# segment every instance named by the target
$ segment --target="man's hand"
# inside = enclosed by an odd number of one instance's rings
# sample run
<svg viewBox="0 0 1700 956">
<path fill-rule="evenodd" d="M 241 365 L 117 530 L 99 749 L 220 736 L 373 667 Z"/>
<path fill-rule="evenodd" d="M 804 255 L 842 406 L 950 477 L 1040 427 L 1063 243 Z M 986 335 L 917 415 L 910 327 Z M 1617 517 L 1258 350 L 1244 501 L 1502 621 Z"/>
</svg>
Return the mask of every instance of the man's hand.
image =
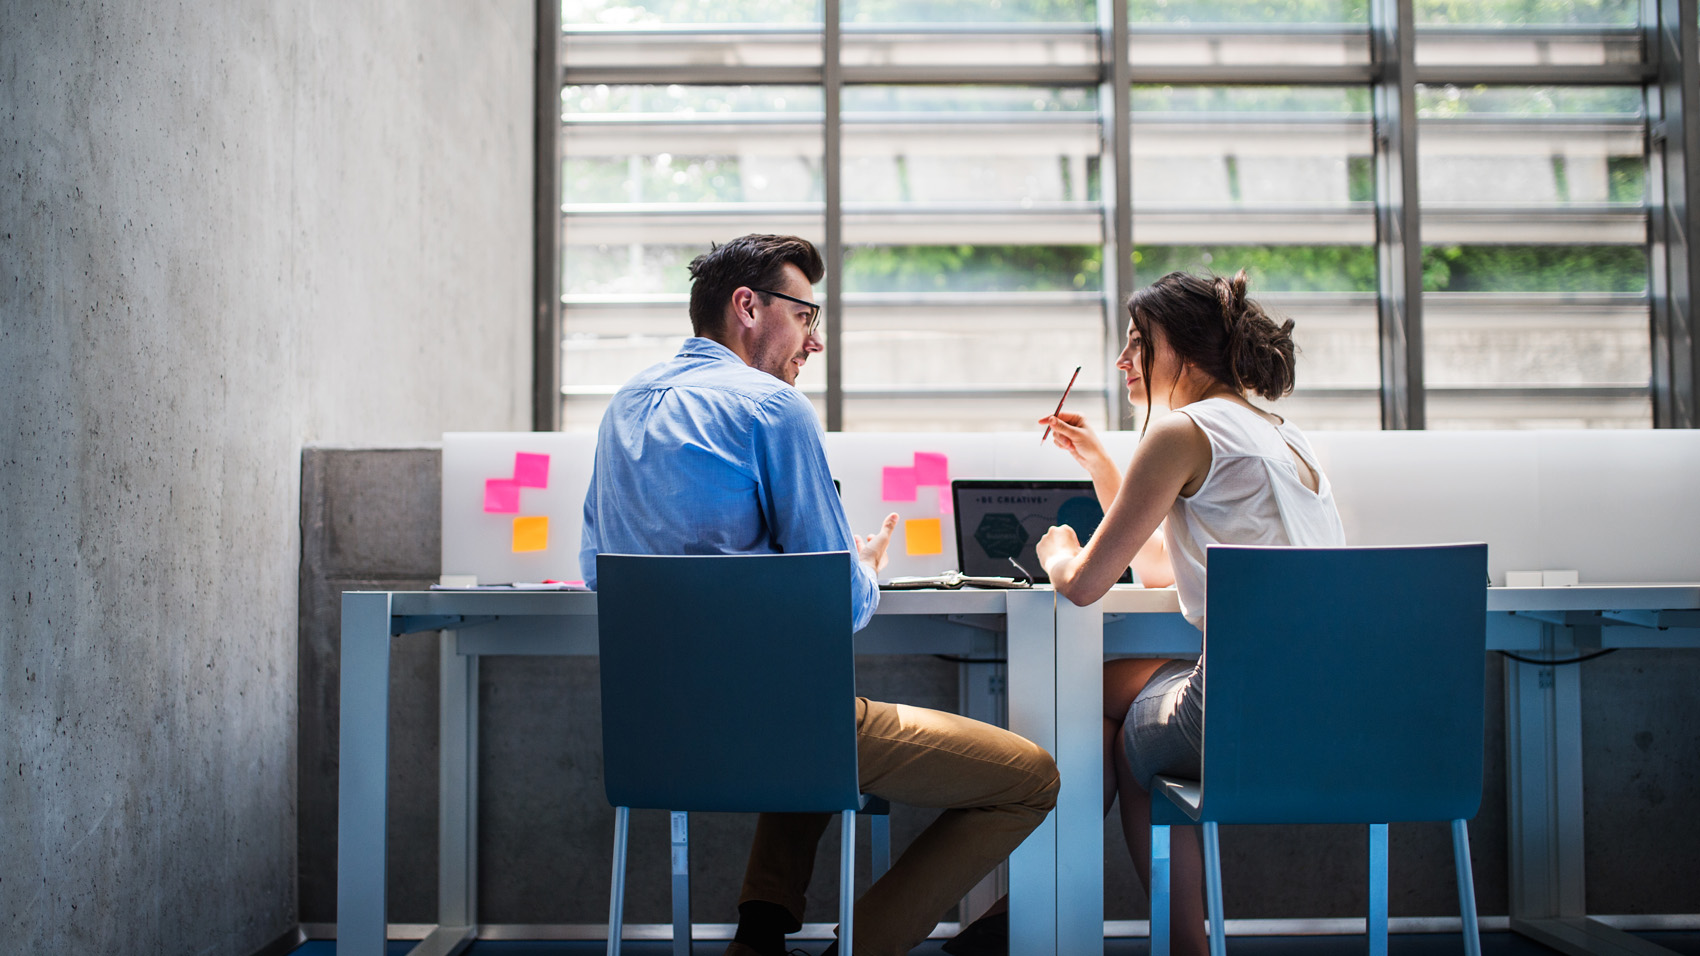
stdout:
<svg viewBox="0 0 1700 956">
<path fill-rule="evenodd" d="M 884 520 L 879 531 L 869 536 L 852 535 L 858 551 L 859 560 L 869 563 L 877 574 L 888 562 L 887 550 L 899 518 L 898 514 L 890 513 Z"/>
</svg>

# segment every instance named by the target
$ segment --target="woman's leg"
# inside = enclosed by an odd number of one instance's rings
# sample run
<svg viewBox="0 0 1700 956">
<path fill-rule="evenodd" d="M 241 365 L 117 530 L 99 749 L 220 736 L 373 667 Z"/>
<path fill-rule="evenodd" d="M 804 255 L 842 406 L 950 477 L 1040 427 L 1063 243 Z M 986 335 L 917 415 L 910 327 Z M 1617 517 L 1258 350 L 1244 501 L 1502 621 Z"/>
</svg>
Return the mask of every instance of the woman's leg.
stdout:
<svg viewBox="0 0 1700 956">
<path fill-rule="evenodd" d="M 1104 813 L 1108 814 L 1117 795 L 1119 777 L 1115 763 L 1115 754 L 1122 749 L 1120 742 L 1123 721 L 1134 699 L 1149 681 L 1153 673 L 1168 661 L 1159 659 L 1130 658 L 1106 661 L 1103 669 L 1104 741 Z"/>
<path fill-rule="evenodd" d="M 1134 777 L 1122 739 L 1122 725 L 1132 702 L 1164 660 L 1129 659 L 1105 662 L 1105 798 L 1106 814 L 1112 800 L 1119 799 L 1124 839 L 1138 875 L 1146 887 L 1150 887 L 1150 795 Z M 1205 956 L 1208 951 L 1205 920 L 1203 867 L 1198 828 L 1187 826 L 1171 828 L 1171 851 L 1172 945 L 1175 956 Z"/>
<path fill-rule="evenodd" d="M 1173 952 L 1178 956 L 1204 956 L 1209 952 L 1205 927 L 1204 879 L 1198 826 L 1171 827 L 1171 918 Z M 1117 746 L 1115 755 L 1118 777 L 1125 782 L 1118 787 L 1121 820 L 1126 844 L 1138 875 L 1146 887 L 1150 885 L 1150 794 L 1134 780 L 1125 749 Z"/>
<path fill-rule="evenodd" d="M 1141 880 L 1149 887 L 1149 796 L 1132 778 L 1121 739 L 1123 721 L 1133 701 L 1157 669 L 1168 661 L 1161 659 L 1128 658 L 1105 661 L 1103 681 L 1104 719 L 1104 811 L 1106 816 L 1121 793 L 1121 813 L 1128 846 Z M 1203 884 L 1199 842 L 1195 827 L 1176 828 L 1171 843 L 1171 884 L 1175 889 L 1175 951 L 1178 956 L 1207 953 L 1203 924 Z M 1008 911 L 1007 894 L 986 910 L 978 919 L 1000 916 Z M 1130 806 L 1138 823 L 1129 824 Z M 955 952 L 949 944 L 944 951 Z"/>
</svg>

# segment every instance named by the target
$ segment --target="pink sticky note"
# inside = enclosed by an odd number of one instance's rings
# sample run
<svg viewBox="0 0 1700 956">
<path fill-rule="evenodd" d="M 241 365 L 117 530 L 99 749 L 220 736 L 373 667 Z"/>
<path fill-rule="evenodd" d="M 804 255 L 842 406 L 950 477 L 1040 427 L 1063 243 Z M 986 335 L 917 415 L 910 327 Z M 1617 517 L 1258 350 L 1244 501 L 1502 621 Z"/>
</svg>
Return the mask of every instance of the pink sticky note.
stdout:
<svg viewBox="0 0 1700 956">
<path fill-rule="evenodd" d="M 484 503 L 484 511 L 494 513 L 517 513 L 519 509 L 519 485 L 511 479 L 487 479 Z"/>
<path fill-rule="evenodd" d="M 938 505 L 940 513 L 944 515 L 949 515 L 953 514 L 953 496 L 951 487 L 947 484 L 941 486 L 937 489 L 938 493 Z"/>
<path fill-rule="evenodd" d="M 947 485 L 949 481 L 947 456 L 939 453 L 923 452 L 916 452 L 913 459 L 914 463 L 915 481 L 917 485 Z"/>
<path fill-rule="evenodd" d="M 907 467 L 885 467 L 883 470 L 882 501 L 916 501 L 916 480 L 915 469 Z"/>
<path fill-rule="evenodd" d="M 518 487 L 547 488 L 550 455 L 520 452 L 515 455 L 514 482 Z"/>
</svg>

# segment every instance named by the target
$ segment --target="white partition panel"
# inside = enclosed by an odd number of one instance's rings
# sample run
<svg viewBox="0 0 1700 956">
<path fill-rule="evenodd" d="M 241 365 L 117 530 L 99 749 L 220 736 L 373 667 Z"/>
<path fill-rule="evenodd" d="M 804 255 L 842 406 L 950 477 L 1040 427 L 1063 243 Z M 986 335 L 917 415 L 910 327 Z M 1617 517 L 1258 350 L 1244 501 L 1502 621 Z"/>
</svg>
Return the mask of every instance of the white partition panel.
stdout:
<svg viewBox="0 0 1700 956">
<path fill-rule="evenodd" d="M 567 581 L 581 579 L 578 557 L 583 504 L 592 466 L 595 435 L 583 433 L 516 432 L 510 433 L 445 433 L 443 437 L 442 480 L 442 574 L 475 576 L 479 583 L 539 582 L 548 579 Z M 543 487 L 538 487 L 536 474 L 517 475 L 525 484 L 495 491 L 496 500 L 488 500 L 490 481 L 513 481 L 516 477 L 516 457 L 520 455 L 547 456 Z M 536 458 L 518 459 L 535 469 L 540 464 Z"/>
<path fill-rule="evenodd" d="M 1324 471 L 1332 481 L 1350 544 L 1370 545 L 1479 540 L 1489 543 L 1489 571 L 1495 584 L 1504 584 L 1506 571 L 1576 570 L 1583 584 L 1700 580 L 1700 432 L 1688 430 L 1601 430 L 1502 432 L 1322 432 L 1310 435 Z"/>
<path fill-rule="evenodd" d="M 826 437 L 826 453 L 834 478 L 840 481 L 842 500 L 853 531 L 863 535 L 874 532 L 885 515 L 896 511 L 901 520 L 889 550 L 890 562 L 881 572 L 881 580 L 896 576 L 936 574 L 957 567 L 954 521 L 950 508 L 948 479 L 995 476 L 995 451 L 1002 436 L 995 434 L 944 433 L 829 433 Z M 928 456 L 942 456 L 946 482 L 915 485 L 913 497 L 906 499 L 907 484 L 894 498 L 886 493 L 886 469 L 915 469 L 919 455 L 924 466 Z M 938 478 L 936 471 L 921 476 L 929 480 Z M 937 539 L 932 537 L 936 521 Z"/>
<path fill-rule="evenodd" d="M 1700 430 L 1601 430 L 1490 432 L 1316 432 L 1309 436 L 1333 485 L 1350 544 L 1369 545 L 1481 540 L 1489 544 L 1490 574 L 1498 585 L 1508 570 L 1577 570 L 1583 584 L 1700 580 Z M 443 436 L 443 571 L 494 582 L 578 579 L 577 551 L 583 499 L 591 468 L 594 435 L 561 433 L 454 433 Z M 892 510 L 903 519 L 882 577 L 936 573 L 957 566 L 953 517 L 946 505 L 949 478 L 1084 478 L 1071 456 L 1040 439 L 1037 430 L 1017 433 L 829 433 L 825 449 L 853 531 L 866 535 Z M 512 478 L 518 452 L 550 455 L 547 488 L 520 487 L 518 512 L 486 511 L 486 480 Z M 549 519 L 547 548 L 531 552 L 514 551 L 514 518 L 533 516 Z M 884 471 L 919 467 L 925 471 L 911 498 L 889 501 Z M 1102 436 L 1114 460 L 1125 465 L 1137 444 L 1137 433 L 1114 432 Z M 932 521 L 938 521 L 938 540 L 923 540 Z"/>
</svg>

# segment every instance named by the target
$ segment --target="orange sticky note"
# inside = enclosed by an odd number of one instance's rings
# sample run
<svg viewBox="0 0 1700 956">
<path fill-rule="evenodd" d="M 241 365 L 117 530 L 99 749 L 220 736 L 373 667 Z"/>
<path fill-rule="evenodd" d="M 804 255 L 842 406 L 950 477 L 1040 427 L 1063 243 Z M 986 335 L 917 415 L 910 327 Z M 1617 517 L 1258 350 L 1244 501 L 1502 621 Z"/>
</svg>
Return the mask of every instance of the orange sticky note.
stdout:
<svg viewBox="0 0 1700 956">
<path fill-rule="evenodd" d="M 940 518 L 910 519 L 905 522 L 905 531 L 906 553 L 910 555 L 933 555 L 942 553 L 942 535 Z"/>
<path fill-rule="evenodd" d="M 548 545 L 548 524 L 549 520 L 547 516 L 527 516 L 513 518 L 512 551 L 517 552 L 530 552 L 547 550 Z"/>
</svg>

